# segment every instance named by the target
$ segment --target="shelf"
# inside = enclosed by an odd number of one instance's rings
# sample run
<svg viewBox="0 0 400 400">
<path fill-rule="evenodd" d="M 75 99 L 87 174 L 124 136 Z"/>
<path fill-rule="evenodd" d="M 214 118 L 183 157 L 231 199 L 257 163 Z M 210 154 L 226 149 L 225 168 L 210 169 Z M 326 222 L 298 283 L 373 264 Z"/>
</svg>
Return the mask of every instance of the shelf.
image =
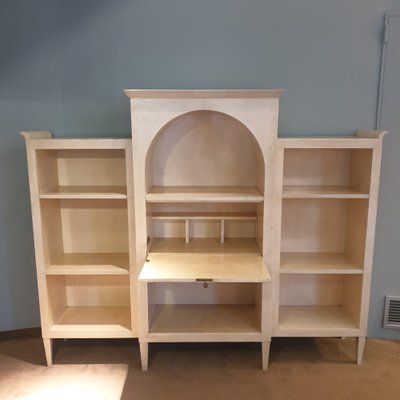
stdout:
<svg viewBox="0 0 400 400">
<path fill-rule="evenodd" d="M 150 254 L 159 253 L 181 253 L 218 254 L 232 254 L 247 255 L 262 256 L 254 238 L 226 238 L 224 244 L 220 243 L 219 238 L 195 238 L 191 239 L 190 243 L 186 244 L 184 238 L 157 238 L 153 240 L 150 250 Z"/>
<path fill-rule="evenodd" d="M 70 253 L 61 255 L 46 271 L 46 275 L 124 275 L 129 274 L 129 253 Z"/>
<path fill-rule="evenodd" d="M 227 213 L 219 212 L 198 212 L 200 213 L 192 212 L 154 212 L 150 217 L 151 219 L 156 220 L 215 220 L 237 220 L 254 221 L 258 219 L 256 213 L 246 212 L 225 212 Z"/>
<path fill-rule="evenodd" d="M 334 198 L 341 199 L 369 199 L 369 194 L 358 191 L 351 188 L 347 186 L 316 186 L 318 185 L 310 186 L 288 185 L 283 187 L 282 198 L 295 198 L 334 199 Z"/>
<path fill-rule="evenodd" d="M 139 276 L 139 281 L 150 282 L 196 282 L 196 280 L 209 280 L 215 282 L 263 282 L 272 280 L 254 239 L 227 239 L 224 244 L 220 244 L 216 239 L 193 239 L 188 245 L 181 239 L 156 239 L 153 243 L 145 264 Z"/>
<path fill-rule="evenodd" d="M 211 341 L 218 340 L 222 341 L 239 340 L 241 336 L 247 340 L 261 340 L 261 329 L 258 320 L 256 310 L 254 305 L 206 305 L 191 305 L 157 305 L 154 310 L 152 323 L 150 329 L 149 338 L 159 341 L 173 341 L 179 339 L 179 341 Z"/>
<path fill-rule="evenodd" d="M 335 253 L 310 253 L 290 252 L 281 253 L 280 273 L 282 274 L 286 273 L 309 274 L 362 274 L 363 270 L 362 267 L 354 263 L 347 254 Z"/>
<path fill-rule="evenodd" d="M 153 186 L 150 190 L 146 197 L 147 202 L 156 203 L 197 202 L 212 202 L 233 203 L 237 203 L 241 202 L 246 203 L 257 203 L 263 201 L 263 196 L 256 187 L 248 186 L 238 187 L 220 186 L 209 186 L 205 187 L 201 186 Z"/>
<path fill-rule="evenodd" d="M 42 199 L 127 199 L 127 190 L 125 186 L 59 186 L 50 189 L 42 190 L 39 196 Z"/>
<path fill-rule="evenodd" d="M 51 337 L 55 338 L 59 337 L 64 338 L 107 338 L 132 337 L 133 335 L 131 328 L 130 311 L 130 307 L 106 307 L 91 306 L 87 307 L 67 307 L 55 324 L 51 327 L 50 332 Z"/>
<path fill-rule="evenodd" d="M 276 336 L 300 336 L 304 337 L 313 336 L 351 336 L 360 332 L 356 324 L 347 314 L 343 307 L 339 306 L 280 306 L 279 311 L 279 327 Z"/>
</svg>

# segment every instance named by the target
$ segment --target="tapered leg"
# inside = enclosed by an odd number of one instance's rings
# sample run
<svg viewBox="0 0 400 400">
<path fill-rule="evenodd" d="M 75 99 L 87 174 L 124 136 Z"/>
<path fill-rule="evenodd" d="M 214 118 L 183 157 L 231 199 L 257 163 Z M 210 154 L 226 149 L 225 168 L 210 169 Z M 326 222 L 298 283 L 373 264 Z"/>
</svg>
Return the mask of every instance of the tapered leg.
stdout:
<svg viewBox="0 0 400 400">
<path fill-rule="evenodd" d="M 366 337 L 361 337 L 357 338 L 357 363 L 359 366 L 362 362 L 363 355 L 366 341 Z"/>
<path fill-rule="evenodd" d="M 270 341 L 266 342 L 262 342 L 262 368 L 263 370 L 267 370 L 268 369 L 268 365 L 270 348 Z"/>
<path fill-rule="evenodd" d="M 141 359 L 142 371 L 147 371 L 148 369 L 148 342 L 139 342 Z"/>
<path fill-rule="evenodd" d="M 54 364 L 52 362 L 53 356 L 53 339 L 43 338 L 44 347 L 47 366 L 50 367 Z"/>
</svg>

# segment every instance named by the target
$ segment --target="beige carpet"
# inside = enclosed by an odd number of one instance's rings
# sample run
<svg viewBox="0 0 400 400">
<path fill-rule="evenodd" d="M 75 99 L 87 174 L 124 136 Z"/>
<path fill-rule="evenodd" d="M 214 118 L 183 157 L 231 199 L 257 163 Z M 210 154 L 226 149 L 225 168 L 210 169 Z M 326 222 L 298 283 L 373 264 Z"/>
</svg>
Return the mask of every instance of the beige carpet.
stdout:
<svg viewBox="0 0 400 400">
<path fill-rule="evenodd" d="M 140 371 L 138 346 L 136 341 L 87 341 L 79 340 L 59 341 L 55 359 L 55 365 L 51 368 L 44 367 L 44 355 L 40 338 L 0 341 L 0 399 L 74 399 L 120 399 L 160 400 L 164 399 L 213 400 L 225 399 L 266 400 L 311 400 L 315 399 L 332 400 L 400 400 L 400 342 L 368 339 L 363 365 L 355 365 L 355 339 L 274 339 L 271 351 L 270 368 L 266 373 L 260 369 L 261 357 L 259 346 L 254 344 L 211 344 L 151 345 L 149 372 L 144 373 Z"/>
<path fill-rule="evenodd" d="M 115 400 L 120 399 L 128 371 L 128 365 L 97 364 L 91 365 L 56 365 L 51 368 L 36 365 L 0 354 L 0 399 L 64 400 L 77 399 L 94 399 Z"/>
</svg>

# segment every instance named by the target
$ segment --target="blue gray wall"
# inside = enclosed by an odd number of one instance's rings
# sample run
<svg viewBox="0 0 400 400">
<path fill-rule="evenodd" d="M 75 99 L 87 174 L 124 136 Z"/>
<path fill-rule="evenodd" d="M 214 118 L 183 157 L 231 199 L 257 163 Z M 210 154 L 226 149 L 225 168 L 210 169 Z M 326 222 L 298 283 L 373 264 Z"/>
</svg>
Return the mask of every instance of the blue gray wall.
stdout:
<svg viewBox="0 0 400 400">
<path fill-rule="evenodd" d="M 118 0 L 114 1 L 100 0 L 1 0 L 0 5 L 0 313 L 0 331 L 38 326 L 39 322 L 24 143 L 17 133 L 22 130 L 51 130 L 58 136 L 130 136 L 128 99 L 123 95 L 123 88 L 286 88 L 281 102 L 280 135 L 307 135 L 348 134 L 359 128 L 373 128 L 375 121 L 383 16 L 399 0 L 340 0 L 330 1 L 308 0 L 201 0 Z M 375 320 L 368 333 L 373 336 L 380 336 L 379 320 Z"/>
</svg>

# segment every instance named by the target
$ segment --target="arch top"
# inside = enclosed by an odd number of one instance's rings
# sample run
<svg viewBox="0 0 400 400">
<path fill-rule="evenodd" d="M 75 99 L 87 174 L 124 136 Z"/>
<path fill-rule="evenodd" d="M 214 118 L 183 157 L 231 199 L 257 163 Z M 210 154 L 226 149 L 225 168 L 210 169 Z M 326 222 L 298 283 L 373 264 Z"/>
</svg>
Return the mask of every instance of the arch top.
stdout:
<svg viewBox="0 0 400 400">
<path fill-rule="evenodd" d="M 215 89 L 207 90 L 174 90 L 166 89 L 168 90 L 152 89 L 147 90 L 141 89 L 126 89 L 125 94 L 132 99 L 137 98 L 172 98 L 170 99 L 179 98 L 278 98 L 283 94 L 284 90 L 282 89 L 274 89 L 270 90 L 262 89 L 246 89 L 224 90 Z"/>
</svg>

